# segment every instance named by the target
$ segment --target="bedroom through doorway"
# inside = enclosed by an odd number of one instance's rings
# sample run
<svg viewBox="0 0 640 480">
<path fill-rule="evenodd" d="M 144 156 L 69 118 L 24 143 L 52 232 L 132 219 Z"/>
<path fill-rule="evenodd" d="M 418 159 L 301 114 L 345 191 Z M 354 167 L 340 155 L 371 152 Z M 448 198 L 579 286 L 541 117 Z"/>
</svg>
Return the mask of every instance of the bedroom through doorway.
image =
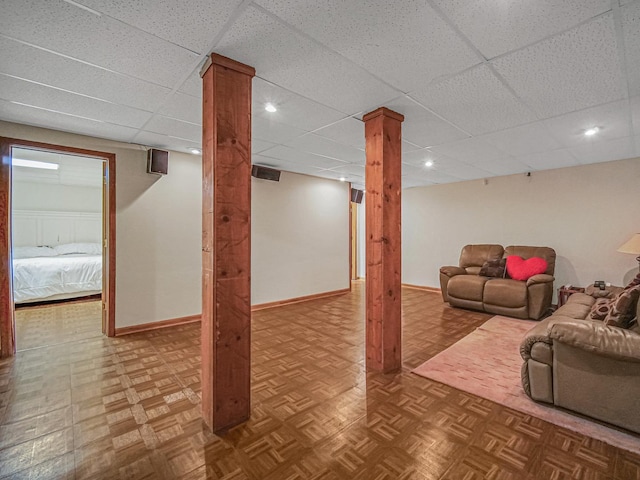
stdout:
<svg viewBox="0 0 640 480">
<path fill-rule="evenodd" d="M 104 213 L 105 159 L 14 146 L 12 150 L 11 194 L 12 281 L 15 312 L 16 351 L 22 351 L 102 336 L 103 332 L 102 318 Z"/>
<path fill-rule="evenodd" d="M 38 319 L 34 324 L 46 325 L 35 337 L 40 336 L 43 340 L 34 339 L 30 344 L 23 342 L 19 349 L 33 348 L 79 340 L 78 335 L 94 336 L 103 335 L 115 337 L 116 226 L 115 210 L 116 198 L 116 157 L 115 153 L 0 136 L 0 275 L 0 359 L 16 355 L 16 318 L 22 315 Z M 20 254 L 37 258 L 95 256 L 101 257 L 102 283 L 87 282 L 87 274 L 75 283 L 91 283 L 90 287 L 80 293 L 72 288 L 62 292 L 29 302 L 22 296 L 14 303 L 14 261 L 21 260 L 13 258 L 14 228 L 16 246 L 27 247 Z M 73 204 L 70 198 L 60 192 L 51 192 L 54 186 L 68 184 L 83 187 L 81 179 L 86 174 L 76 168 L 61 168 L 65 162 L 78 162 L 101 174 L 98 180 L 92 177 L 96 195 L 100 191 L 100 207 L 90 207 L 83 202 L 88 199 L 76 192 L 75 206 L 67 209 L 60 206 Z M 26 166 L 20 160 L 56 164 L 45 168 Z M 35 189 L 20 191 L 19 182 L 36 183 Z M 73 321 L 74 317 L 87 319 L 91 325 L 87 334 L 81 321 Z M 41 247 L 47 247 L 54 251 L 36 251 Z M 13 187 L 19 188 L 14 199 Z M 58 174 L 54 175 L 46 170 L 55 170 Z M 15 304 L 28 306 L 16 308 Z M 42 272 L 34 275 L 41 278 Z M 52 319 L 48 324 L 45 318 Z M 15 226 L 12 218 L 15 214 Z"/>
</svg>

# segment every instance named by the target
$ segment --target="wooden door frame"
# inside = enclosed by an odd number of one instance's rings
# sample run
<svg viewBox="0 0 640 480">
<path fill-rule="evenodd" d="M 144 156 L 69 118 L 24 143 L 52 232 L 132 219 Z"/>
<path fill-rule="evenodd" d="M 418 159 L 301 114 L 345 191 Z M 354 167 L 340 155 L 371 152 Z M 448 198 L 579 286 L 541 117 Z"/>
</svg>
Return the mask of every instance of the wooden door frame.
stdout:
<svg viewBox="0 0 640 480">
<path fill-rule="evenodd" d="M 116 154 L 54 144 L 4 137 L 0 137 L 0 153 L 2 160 L 0 167 L 0 358 L 13 356 L 16 350 L 14 306 L 12 282 L 11 239 L 11 191 L 12 187 L 11 174 L 11 151 L 13 147 L 28 148 L 105 159 L 107 171 L 107 205 L 103 205 L 103 221 L 108 224 L 108 231 L 103 233 L 103 248 L 106 248 L 106 256 L 103 251 L 103 276 L 106 275 L 106 279 L 102 302 L 107 317 L 106 334 L 111 337 L 115 335 L 116 226 L 115 216 L 116 198 L 115 176 L 116 172 Z"/>
</svg>

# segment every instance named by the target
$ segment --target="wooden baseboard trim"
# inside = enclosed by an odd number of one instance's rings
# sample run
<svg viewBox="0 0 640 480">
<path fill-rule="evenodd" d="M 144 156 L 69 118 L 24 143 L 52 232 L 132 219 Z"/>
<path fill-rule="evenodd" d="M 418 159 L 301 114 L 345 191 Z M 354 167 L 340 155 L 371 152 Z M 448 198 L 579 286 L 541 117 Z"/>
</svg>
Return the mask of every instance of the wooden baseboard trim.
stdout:
<svg viewBox="0 0 640 480">
<path fill-rule="evenodd" d="M 199 322 L 201 321 L 201 315 L 190 316 L 177 318 L 118 328 L 115 329 L 115 335 L 120 336 L 143 332 L 165 328 Z M 254 311 L 297 303 L 318 299 L 344 294 L 349 293 L 351 289 L 344 289 L 326 292 L 300 297 L 261 304 L 253 305 L 250 310 Z"/>
<path fill-rule="evenodd" d="M 266 303 L 253 305 L 251 309 L 255 311 L 281 306 L 303 302 L 318 299 L 339 295 L 345 294 L 350 292 L 350 287 L 345 289 L 337 290 L 333 291 L 325 292 L 289 299 Z"/>
<path fill-rule="evenodd" d="M 402 286 L 408 288 L 426 291 L 434 293 L 441 293 L 441 289 L 436 287 L 432 287 L 426 286 L 417 285 L 402 283 Z"/>
<path fill-rule="evenodd" d="M 120 336 L 143 332 L 192 323 L 201 322 L 201 315 L 193 315 L 189 316 L 183 317 L 148 323 L 124 327 L 118 328 L 115 329 L 115 335 Z"/>
</svg>

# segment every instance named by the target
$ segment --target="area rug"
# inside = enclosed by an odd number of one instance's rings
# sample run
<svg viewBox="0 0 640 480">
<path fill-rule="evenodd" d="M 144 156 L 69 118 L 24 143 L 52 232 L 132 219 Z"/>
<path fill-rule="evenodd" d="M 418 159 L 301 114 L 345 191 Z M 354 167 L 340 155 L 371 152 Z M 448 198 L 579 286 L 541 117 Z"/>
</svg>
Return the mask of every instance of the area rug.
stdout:
<svg viewBox="0 0 640 480">
<path fill-rule="evenodd" d="M 415 369 L 413 373 L 439 382 L 492 401 L 518 411 L 522 412 L 625 450 L 640 454 L 640 437 L 625 433 L 568 413 L 558 409 L 533 402 L 524 392 L 521 385 L 520 371 L 522 362 L 519 351 L 520 343 L 525 333 L 538 322 L 495 316 L 464 338 Z"/>
</svg>

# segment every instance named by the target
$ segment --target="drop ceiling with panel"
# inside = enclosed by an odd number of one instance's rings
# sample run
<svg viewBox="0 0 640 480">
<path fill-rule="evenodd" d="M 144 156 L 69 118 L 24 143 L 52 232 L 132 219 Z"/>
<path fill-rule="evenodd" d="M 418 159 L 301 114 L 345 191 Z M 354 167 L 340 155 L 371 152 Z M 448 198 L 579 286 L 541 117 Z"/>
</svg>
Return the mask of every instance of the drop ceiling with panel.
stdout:
<svg viewBox="0 0 640 480">
<path fill-rule="evenodd" d="M 201 147 L 201 85 L 198 72 L 211 50 L 257 68 L 253 86 L 253 163 L 329 178 L 345 178 L 357 185 L 364 184 L 364 113 L 383 105 L 403 114 L 403 187 L 437 184 L 629 158 L 640 156 L 640 0 L 482 0 L 471 2 L 464 0 L 328 0 L 320 3 L 301 0 L 137 0 L 3 0 L 0 18 L 0 119 L 178 151 Z M 585 138 L 585 130 L 599 126 L 598 134 Z M 273 114 L 263 110 L 267 102 L 278 108 Z"/>
</svg>

